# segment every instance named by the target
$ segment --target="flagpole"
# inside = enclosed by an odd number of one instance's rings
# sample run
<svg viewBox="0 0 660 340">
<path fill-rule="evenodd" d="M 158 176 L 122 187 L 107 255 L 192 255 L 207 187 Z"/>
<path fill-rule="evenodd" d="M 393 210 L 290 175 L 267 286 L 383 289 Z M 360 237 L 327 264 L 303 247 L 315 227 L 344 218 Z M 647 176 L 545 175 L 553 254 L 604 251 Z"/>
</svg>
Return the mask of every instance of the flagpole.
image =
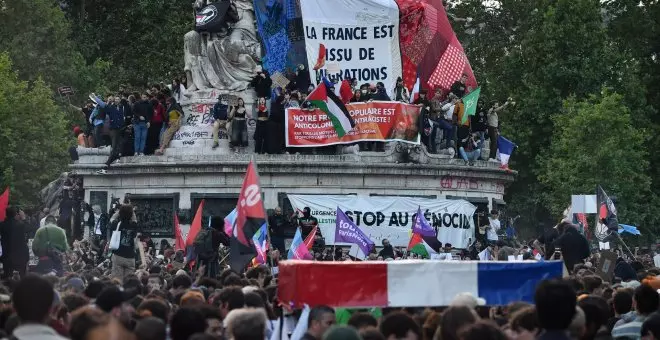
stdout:
<svg viewBox="0 0 660 340">
<path fill-rule="evenodd" d="M 269 227 L 268 214 L 267 216 L 265 206 L 263 198 L 261 199 L 262 210 L 266 216 L 265 217 L 266 232 L 267 242 L 269 248 L 272 252 L 272 245 Z M 250 160 L 254 165 L 254 169 L 255 169 L 258 184 L 261 191 L 260 194 L 264 193 L 263 192 L 261 188 L 259 173 L 256 162 L 254 159 L 254 155 L 251 155 Z M 269 263 L 271 270 L 271 272 L 274 266 L 272 256 L 268 256 L 266 253 L 266 255 L 269 259 Z"/>
</svg>

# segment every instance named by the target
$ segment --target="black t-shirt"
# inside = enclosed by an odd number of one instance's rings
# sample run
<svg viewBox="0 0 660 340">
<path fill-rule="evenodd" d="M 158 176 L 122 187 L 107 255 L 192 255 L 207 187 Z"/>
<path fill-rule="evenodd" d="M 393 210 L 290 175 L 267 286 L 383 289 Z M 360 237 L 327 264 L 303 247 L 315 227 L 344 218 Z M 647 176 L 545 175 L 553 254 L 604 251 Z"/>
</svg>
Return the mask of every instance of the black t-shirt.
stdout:
<svg viewBox="0 0 660 340">
<path fill-rule="evenodd" d="M 472 129 L 472 131 L 476 132 L 485 131 L 487 130 L 487 112 L 480 108 L 477 108 L 477 113 L 473 116 L 469 117 L 471 118 L 471 123 L 470 125 Z"/>
<path fill-rule="evenodd" d="M 310 217 L 303 217 L 299 218 L 299 224 L 301 228 L 301 231 L 303 239 L 307 237 L 314 227 L 318 225 L 318 219 L 312 216 L 308 216 Z"/>
<path fill-rule="evenodd" d="M 545 258 L 550 259 L 554 253 L 554 247 L 553 242 L 559 237 L 559 233 L 555 228 L 551 228 L 551 229 L 543 233 L 538 239 L 539 242 L 545 246 Z"/>
<path fill-rule="evenodd" d="M 457 81 L 453 83 L 451 87 L 450 92 L 454 94 L 459 98 L 460 98 L 464 97 L 466 90 L 467 89 L 465 84 L 464 84 L 459 81 Z"/>
<path fill-rule="evenodd" d="M 135 250 L 136 248 L 135 241 L 138 231 L 138 226 L 136 222 L 130 221 L 123 221 L 119 227 L 119 231 L 121 231 L 120 244 L 119 248 L 117 250 L 113 250 L 113 254 L 125 258 L 135 258 Z M 119 221 L 115 221 L 112 225 L 112 231 L 110 235 L 116 230 L 118 225 Z"/>
</svg>

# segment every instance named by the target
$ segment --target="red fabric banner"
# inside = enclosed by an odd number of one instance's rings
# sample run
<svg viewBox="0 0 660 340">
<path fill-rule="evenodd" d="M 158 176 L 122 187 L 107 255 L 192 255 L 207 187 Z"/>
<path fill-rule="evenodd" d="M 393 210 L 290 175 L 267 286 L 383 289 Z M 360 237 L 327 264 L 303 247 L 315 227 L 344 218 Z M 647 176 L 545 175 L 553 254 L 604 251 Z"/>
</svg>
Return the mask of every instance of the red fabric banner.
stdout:
<svg viewBox="0 0 660 340">
<path fill-rule="evenodd" d="M 9 200 L 10 191 L 7 187 L 1 196 L 0 194 L 0 222 L 3 222 L 6 218 L 6 210 L 8 206 Z"/>
<path fill-rule="evenodd" d="M 345 105 L 357 125 L 347 134 L 339 139 L 330 119 L 320 109 L 309 110 L 298 108 L 290 108 L 286 110 L 286 141 L 288 147 L 311 147 L 352 143 L 358 141 L 400 141 L 419 145 L 418 118 L 421 110 L 420 106 L 397 102 L 385 102 L 376 101 L 364 103 L 353 103 Z"/>
</svg>

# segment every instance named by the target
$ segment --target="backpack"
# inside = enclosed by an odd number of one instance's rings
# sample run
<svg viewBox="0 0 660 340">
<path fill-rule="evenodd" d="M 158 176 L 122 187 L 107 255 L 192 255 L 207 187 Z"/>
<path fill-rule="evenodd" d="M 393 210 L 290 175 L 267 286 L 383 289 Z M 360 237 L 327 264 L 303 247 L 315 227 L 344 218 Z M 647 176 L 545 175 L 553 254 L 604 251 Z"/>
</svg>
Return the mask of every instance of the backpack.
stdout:
<svg viewBox="0 0 660 340">
<path fill-rule="evenodd" d="M 214 248 L 213 250 L 212 233 L 211 229 L 206 228 L 201 230 L 196 237 L 193 244 L 195 252 L 200 259 L 205 260 L 212 259 L 218 251 Z"/>
</svg>

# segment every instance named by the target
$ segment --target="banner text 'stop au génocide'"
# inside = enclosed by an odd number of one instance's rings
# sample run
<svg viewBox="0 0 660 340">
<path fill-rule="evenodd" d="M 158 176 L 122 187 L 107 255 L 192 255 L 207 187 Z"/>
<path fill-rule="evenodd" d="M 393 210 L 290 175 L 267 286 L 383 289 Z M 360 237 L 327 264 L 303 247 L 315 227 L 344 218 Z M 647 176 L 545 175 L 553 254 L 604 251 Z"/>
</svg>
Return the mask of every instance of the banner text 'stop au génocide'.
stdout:
<svg viewBox="0 0 660 340">
<path fill-rule="evenodd" d="M 419 139 L 418 121 L 421 109 L 418 105 L 396 102 L 371 101 L 362 103 L 351 103 L 346 105 L 350 115 L 354 119 L 356 126 L 344 136 L 339 138 L 328 116 L 319 109 L 309 110 L 298 108 L 290 108 L 286 110 L 286 141 L 288 147 L 311 147 L 351 143 L 359 141 L 398 141 L 415 144 L 419 144 Z"/>
<path fill-rule="evenodd" d="M 319 227 L 325 239 L 326 244 L 334 245 L 337 206 L 379 247 L 383 239 L 388 239 L 392 245 L 406 247 L 410 239 L 410 231 L 414 221 L 414 216 L 420 207 L 430 225 L 436 230 L 438 240 L 443 243 L 450 243 L 457 248 L 466 248 L 471 240 L 475 237 L 475 230 L 473 217 L 476 207 L 467 201 L 461 200 L 433 199 L 410 197 L 366 197 L 350 195 L 304 195 L 288 194 L 292 208 L 302 210 L 306 207 L 311 208 L 311 214 L 319 220 Z"/>
</svg>

